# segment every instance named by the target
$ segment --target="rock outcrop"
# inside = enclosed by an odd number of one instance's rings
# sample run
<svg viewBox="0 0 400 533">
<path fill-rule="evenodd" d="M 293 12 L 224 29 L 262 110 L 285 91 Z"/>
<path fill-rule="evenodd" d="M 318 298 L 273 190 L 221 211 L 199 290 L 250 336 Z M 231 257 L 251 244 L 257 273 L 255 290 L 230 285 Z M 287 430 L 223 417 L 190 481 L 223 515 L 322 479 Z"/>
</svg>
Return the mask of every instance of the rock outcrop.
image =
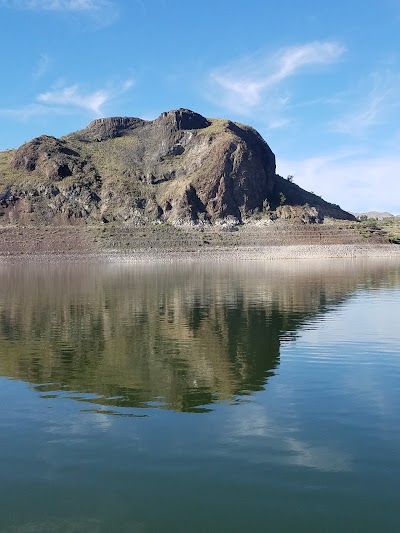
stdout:
<svg viewBox="0 0 400 533">
<path fill-rule="evenodd" d="M 350 214 L 276 175 L 274 155 L 268 145 L 253 128 L 222 119 L 207 119 L 187 109 L 165 112 L 157 120 L 150 121 L 128 117 L 107 118 L 95 120 L 86 128 L 60 139 L 43 135 L 23 145 L 12 153 L 0 153 L 0 196 L 3 219 L 57 220 L 61 218 L 142 223 L 157 221 L 169 221 L 173 223 L 210 223 L 226 219 L 241 222 L 252 217 L 297 218 L 305 222 L 319 222 L 326 216 L 342 219 L 355 219 Z"/>
</svg>

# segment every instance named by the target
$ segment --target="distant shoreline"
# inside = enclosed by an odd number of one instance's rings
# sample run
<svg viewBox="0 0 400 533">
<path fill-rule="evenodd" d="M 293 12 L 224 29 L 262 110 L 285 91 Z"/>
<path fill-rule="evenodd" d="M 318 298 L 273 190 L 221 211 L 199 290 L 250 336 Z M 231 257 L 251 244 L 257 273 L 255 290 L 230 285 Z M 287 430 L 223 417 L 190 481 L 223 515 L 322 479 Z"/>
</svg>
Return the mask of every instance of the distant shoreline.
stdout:
<svg viewBox="0 0 400 533">
<path fill-rule="evenodd" d="M 400 246 L 388 244 L 377 245 L 367 244 L 345 244 L 323 245 L 311 244 L 309 245 L 293 245 L 254 247 L 240 246 L 236 248 L 211 248 L 192 251 L 144 250 L 131 250 L 127 251 L 115 250 L 104 250 L 86 252 L 82 251 L 57 251 L 41 253 L 37 252 L 12 252 L 0 251 L 0 263 L 30 262 L 57 263 L 69 262 L 124 263 L 190 262 L 255 261 L 316 259 L 353 258 L 374 258 L 383 257 L 400 258 Z"/>
<path fill-rule="evenodd" d="M 19 261 L 53 262 L 76 261 L 111 263 L 145 263 L 181 261 L 190 262 L 297 259 L 376 257 L 400 257 L 400 244 L 389 244 L 379 229 L 367 230 L 363 225 L 337 221 L 333 223 L 315 224 L 293 224 L 282 222 L 263 224 L 254 223 L 238 226 L 206 226 L 195 227 L 164 225 L 131 226 L 114 224 L 94 225 L 48 225 L 36 226 L 8 225 L 0 226 L 0 262 Z"/>
</svg>

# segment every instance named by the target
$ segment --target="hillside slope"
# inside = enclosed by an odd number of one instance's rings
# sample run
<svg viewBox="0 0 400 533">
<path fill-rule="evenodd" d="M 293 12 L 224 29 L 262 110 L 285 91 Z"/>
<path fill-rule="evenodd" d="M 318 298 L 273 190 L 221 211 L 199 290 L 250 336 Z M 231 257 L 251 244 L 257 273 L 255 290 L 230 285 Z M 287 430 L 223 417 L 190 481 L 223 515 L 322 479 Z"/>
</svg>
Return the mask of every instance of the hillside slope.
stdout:
<svg viewBox="0 0 400 533">
<path fill-rule="evenodd" d="M 121 222 L 139 224 L 153 221 L 180 223 L 214 222 L 228 218 L 241 222 L 246 219 L 261 215 L 273 218 L 299 218 L 306 222 L 322 221 L 325 216 L 340 219 L 355 220 L 352 215 L 277 175 L 275 171 L 275 156 L 267 144 L 253 128 L 221 119 L 207 119 L 189 110 L 180 109 L 161 114 L 156 120 L 146 121 L 138 118 L 118 117 L 94 120 L 87 128 L 58 139 L 44 135 L 24 144 L 19 149 L 0 153 L 0 223 L 58 223 L 83 221 L 92 222 Z"/>
</svg>

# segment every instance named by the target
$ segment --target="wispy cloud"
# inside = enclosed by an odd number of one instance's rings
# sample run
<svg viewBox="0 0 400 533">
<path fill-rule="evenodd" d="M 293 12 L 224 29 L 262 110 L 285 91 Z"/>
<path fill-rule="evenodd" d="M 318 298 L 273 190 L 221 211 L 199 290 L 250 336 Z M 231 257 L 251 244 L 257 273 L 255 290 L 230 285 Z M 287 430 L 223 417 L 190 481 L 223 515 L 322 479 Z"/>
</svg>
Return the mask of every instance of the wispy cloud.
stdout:
<svg viewBox="0 0 400 533">
<path fill-rule="evenodd" d="M 108 93 L 104 90 L 100 90 L 90 93 L 82 93 L 78 85 L 73 85 L 60 90 L 50 91 L 43 93 L 38 96 L 38 101 L 48 104 L 57 104 L 55 105 L 78 107 L 86 109 L 95 113 L 96 114 L 101 114 L 101 108 L 109 98 Z"/>
<path fill-rule="evenodd" d="M 91 92 L 84 92 L 78 84 L 73 85 L 59 89 L 45 92 L 39 95 L 37 99 L 40 103 L 65 107 L 80 108 L 87 110 L 99 116 L 103 113 L 103 106 L 129 90 L 134 84 L 134 80 L 127 80 L 119 86 L 108 89 L 101 89 Z"/>
<path fill-rule="evenodd" d="M 287 118 L 277 118 L 269 121 L 267 125 L 268 129 L 272 130 L 275 129 L 279 129 L 284 127 L 290 124 L 291 120 Z"/>
<path fill-rule="evenodd" d="M 120 84 L 110 86 L 106 89 L 99 89 L 91 92 L 83 91 L 78 84 L 56 89 L 39 94 L 36 102 L 12 108 L 0 108 L 0 117 L 17 119 L 15 120 L 27 121 L 36 117 L 57 114 L 68 114 L 76 112 L 83 109 L 97 116 L 103 115 L 103 107 L 107 106 L 131 89 L 134 85 L 134 80 L 127 80 Z"/>
<path fill-rule="evenodd" d="M 12 108 L 0 108 L 0 117 L 13 119 L 23 121 L 28 121 L 36 117 L 59 113 L 62 111 L 60 109 L 35 103 L 33 104 L 29 104 L 18 107 Z"/>
<path fill-rule="evenodd" d="M 53 12 L 64 12 L 84 14 L 91 17 L 98 25 L 107 25 L 113 23 L 118 16 L 118 10 L 115 2 L 111 0 L 0 0 L 0 6 L 24 10 L 44 11 Z"/>
<path fill-rule="evenodd" d="M 293 173 L 295 182 L 303 188 L 313 191 L 329 201 L 337 203 L 343 208 L 355 212 L 361 212 L 373 210 L 380 211 L 387 211 L 400 215 L 400 210 L 398 198 L 400 197 L 400 182 L 398 178 L 400 174 L 400 156 L 395 149 L 388 152 L 371 155 L 365 150 L 353 151 L 349 149 L 319 156 L 296 160 L 282 159 L 277 159 L 277 169 L 278 173 L 285 176 Z"/>
<path fill-rule="evenodd" d="M 102 0 L 2 0 L 2 5 L 19 9 L 37 10 L 44 11 L 90 11 L 98 9 L 98 8 L 106 5 L 110 5 L 110 2 Z"/>
<path fill-rule="evenodd" d="M 48 54 L 41 54 L 39 59 L 33 70 L 33 71 L 32 75 L 34 80 L 38 80 L 44 76 L 48 71 L 51 64 L 51 62 L 50 58 Z"/>
<path fill-rule="evenodd" d="M 340 43 L 327 41 L 329 42 L 313 42 L 281 49 L 275 53 L 263 57 L 257 56 L 249 57 L 227 66 L 215 70 L 210 73 L 209 85 L 212 98 L 228 109 L 232 111 L 247 115 L 264 106 L 284 109 L 290 99 L 277 94 L 277 88 L 281 89 L 284 81 L 310 68 L 334 63 L 344 54 L 345 48 Z"/>
<path fill-rule="evenodd" d="M 338 132 L 358 136 L 365 134 L 371 128 L 385 123 L 392 115 L 393 110 L 400 107 L 398 96 L 400 88 L 400 74 L 386 71 L 371 74 L 369 84 L 370 86 L 366 91 L 364 87 L 359 88 L 357 94 L 349 94 L 348 98 L 352 103 L 354 109 L 332 122 L 333 129 Z"/>
</svg>

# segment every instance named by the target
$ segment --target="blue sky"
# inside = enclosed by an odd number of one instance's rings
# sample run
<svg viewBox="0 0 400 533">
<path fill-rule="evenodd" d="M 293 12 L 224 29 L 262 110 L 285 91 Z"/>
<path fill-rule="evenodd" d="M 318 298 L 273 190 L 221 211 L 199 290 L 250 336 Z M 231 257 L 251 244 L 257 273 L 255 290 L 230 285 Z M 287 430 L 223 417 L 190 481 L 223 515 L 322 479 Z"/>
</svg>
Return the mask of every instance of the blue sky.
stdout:
<svg viewBox="0 0 400 533">
<path fill-rule="evenodd" d="M 0 86 L 0 149 L 13 148 L 43 133 L 60 136 L 83 127 L 96 117 L 120 115 L 153 119 L 165 110 L 187 107 L 209 117 L 225 117 L 251 125 L 261 133 L 277 156 L 277 172 L 284 176 L 293 173 L 295 182 L 348 210 L 385 210 L 400 214 L 400 4 L 398 0 L 325 2 L 314 0 L 127 0 L 0 0 L 0 44 L 2 52 L 2 74 Z"/>
</svg>

